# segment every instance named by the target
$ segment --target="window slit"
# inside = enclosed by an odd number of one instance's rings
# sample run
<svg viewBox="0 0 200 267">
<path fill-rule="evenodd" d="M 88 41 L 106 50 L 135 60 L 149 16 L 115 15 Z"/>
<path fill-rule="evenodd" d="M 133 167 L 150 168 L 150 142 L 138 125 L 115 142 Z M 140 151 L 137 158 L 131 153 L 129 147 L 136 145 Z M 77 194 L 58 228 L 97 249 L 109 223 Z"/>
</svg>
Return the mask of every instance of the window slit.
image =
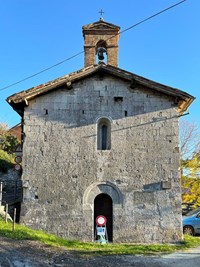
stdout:
<svg viewBox="0 0 200 267">
<path fill-rule="evenodd" d="M 101 130 L 102 132 L 102 150 L 106 150 L 107 148 L 107 126 L 105 125 L 103 125 Z"/>
<path fill-rule="evenodd" d="M 103 118 L 99 120 L 97 127 L 97 150 L 110 150 L 111 148 L 111 127 L 110 122 L 107 118 Z"/>
</svg>

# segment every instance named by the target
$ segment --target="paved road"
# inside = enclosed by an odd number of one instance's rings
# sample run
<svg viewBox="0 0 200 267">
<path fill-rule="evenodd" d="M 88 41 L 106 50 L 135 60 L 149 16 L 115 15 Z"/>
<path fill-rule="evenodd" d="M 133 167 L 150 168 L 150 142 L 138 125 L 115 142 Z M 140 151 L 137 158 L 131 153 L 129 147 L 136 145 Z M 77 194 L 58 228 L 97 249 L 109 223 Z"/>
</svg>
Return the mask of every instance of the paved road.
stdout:
<svg viewBox="0 0 200 267">
<path fill-rule="evenodd" d="M 70 252 L 66 250 L 59 248 L 52 248 L 33 241 L 20 241 L 12 240 L 4 238 L 0 238 L 0 267 L 53 267 L 71 267 L 75 266 L 82 267 L 148 267 L 200 267 L 200 247 L 183 252 L 179 252 L 167 255 L 157 256 L 134 256 L 130 255 L 108 256 L 100 256 L 92 257 L 87 255 L 87 253 L 84 255 L 80 255 L 74 252 Z"/>
</svg>

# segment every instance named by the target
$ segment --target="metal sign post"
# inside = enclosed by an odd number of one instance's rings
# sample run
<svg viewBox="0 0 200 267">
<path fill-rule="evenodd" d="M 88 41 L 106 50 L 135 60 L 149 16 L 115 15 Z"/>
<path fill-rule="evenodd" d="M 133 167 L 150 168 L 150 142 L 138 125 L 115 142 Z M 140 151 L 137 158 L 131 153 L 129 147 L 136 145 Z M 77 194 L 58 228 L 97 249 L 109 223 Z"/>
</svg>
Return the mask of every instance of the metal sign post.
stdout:
<svg viewBox="0 0 200 267">
<path fill-rule="evenodd" d="M 22 168 L 21 164 L 22 160 L 22 148 L 21 144 L 18 144 L 16 148 L 15 149 L 14 154 L 15 152 L 15 160 L 16 164 L 14 166 L 15 171 L 20 171 Z"/>
<path fill-rule="evenodd" d="M 3 186 L 3 182 L 0 182 L 0 207 L 2 204 L 2 200 Z"/>
<path fill-rule="evenodd" d="M 96 224 L 95 239 L 98 239 L 95 241 L 101 243 L 99 244 L 104 244 L 108 243 L 108 238 L 106 226 L 107 218 L 102 215 L 101 215 L 96 218 Z"/>
</svg>

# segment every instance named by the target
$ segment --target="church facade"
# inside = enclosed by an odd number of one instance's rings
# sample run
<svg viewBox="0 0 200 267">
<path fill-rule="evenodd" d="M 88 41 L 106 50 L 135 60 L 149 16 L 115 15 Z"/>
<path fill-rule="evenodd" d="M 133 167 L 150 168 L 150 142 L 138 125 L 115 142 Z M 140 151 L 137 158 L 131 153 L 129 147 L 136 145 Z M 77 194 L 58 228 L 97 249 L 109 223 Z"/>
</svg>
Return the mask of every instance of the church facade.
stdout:
<svg viewBox="0 0 200 267">
<path fill-rule="evenodd" d="M 42 229 L 66 238 L 87 241 L 93 241 L 95 237 L 95 221 L 98 215 L 104 215 L 107 219 L 108 238 L 110 242 L 136 242 L 149 243 L 176 242 L 182 240 L 180 170 L 179 133 L 178 124 L 179 118 L 187 109 L 194 97 L 185 92 L 155 82 L 122 69 L 118 68 L 118 44 L 120 27 L 101 20 L 83 27 L 85 59 L 85 65 L 82 69 L 46 83 L 10 96 L 6 101 L 23 117 L 23 131 L 24 135 L 23 150 L 23 199 L 21 215 L 21 222 L 35 229 Z"/>
</svg>

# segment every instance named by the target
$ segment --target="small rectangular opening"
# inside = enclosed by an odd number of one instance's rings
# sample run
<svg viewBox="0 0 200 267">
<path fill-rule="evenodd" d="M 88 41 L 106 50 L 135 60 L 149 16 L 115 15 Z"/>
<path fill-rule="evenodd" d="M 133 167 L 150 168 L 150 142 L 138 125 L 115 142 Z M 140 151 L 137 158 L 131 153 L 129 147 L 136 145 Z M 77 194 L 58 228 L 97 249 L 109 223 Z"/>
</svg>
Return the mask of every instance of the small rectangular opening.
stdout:
<svg viewBox="0 0 200 267">
<path fill-rule="evenodd" d="M 123 97 L 119 97 L 118 95 L 118 97 L 114 97 L 114 101 L 117 102 L 123 102 Z"/>
<path fill-rule="evenodd" d="M 126 118 L 128 114 L 127 111 L 124 111 L 125 116 Z"/>
</svg>

